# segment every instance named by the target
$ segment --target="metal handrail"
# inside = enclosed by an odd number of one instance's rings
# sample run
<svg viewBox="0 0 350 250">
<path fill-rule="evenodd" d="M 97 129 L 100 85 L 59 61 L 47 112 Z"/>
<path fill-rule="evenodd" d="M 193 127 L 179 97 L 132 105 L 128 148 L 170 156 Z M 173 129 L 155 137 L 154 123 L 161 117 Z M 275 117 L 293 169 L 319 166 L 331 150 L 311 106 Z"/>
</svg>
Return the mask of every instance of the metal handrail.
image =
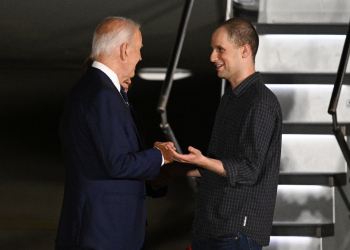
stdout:
<svg viewBox="0 0 350 250">
<path fill-rule="evenodd" d="M 233 4 L 232 0 L 227 0 L 226 5 L 226 9 L 225 20 L 227 20 L 233 17 Z M 223 78 L 221 81 L 221 96 L 223 96 L 225 92 L 226 88 L 226 83 L 227 83 L 226 79 Z"/>
<path fill-rule="evenodd" d="M 166 108 L 168 100 L 172 86 L 173 80 L 173 76 L 177 66 L 181 52 L 184 39 L 192 8 L 194 0 L 187 0 L 185 4 L 180 24 L 175 43 L 171 57 L 168 67 L 165 80 L 162 86 L 161 92 L 157 108 L 158 113 L 160 113 L 162 122 L 160 126 L 167 140 L 173 142 L 178 152 L 182 154 L 181 149 L 169 124 L 167 120 L 167 115 Z"/>
<path fill-rule="evenodd" d="M 337 120 L 337 113 L 336 111 L 345 74 L 348 62 L 350 51 L 350 22 L 349 27 L 347 33 L 344 45 L 336 78 L 332 94 L 328 110 L 328 114 L 332 115 L 333 123 L 333 132 L 337 140 L 346 161 L 349 168 L 350 168 L 350 150 L 344 137 L 345 136 L 341 130 L 341 128 Z"/>
</svg>

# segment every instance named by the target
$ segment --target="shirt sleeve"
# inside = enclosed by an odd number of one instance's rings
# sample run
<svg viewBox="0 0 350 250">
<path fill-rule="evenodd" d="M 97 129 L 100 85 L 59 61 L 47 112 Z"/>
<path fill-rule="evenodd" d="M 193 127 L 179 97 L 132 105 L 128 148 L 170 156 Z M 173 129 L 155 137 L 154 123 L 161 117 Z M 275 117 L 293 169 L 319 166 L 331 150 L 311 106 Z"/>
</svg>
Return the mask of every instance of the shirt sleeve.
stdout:
<svg viewBox="0 0 350 250">
<path fill-rule="evenodd" d="M 235 186 L 237 183 L 247 185 L 255 184 L 261 171 L 268 150 L 275 125 L 275 117 L 274 112 L 270 105 L 263 101 L 254 103 L 244 118 L 240 128 L 239 137 L 237 141 L 238 145 L 238 154 L 231 158 L 225 158 L 221 160 L 226 171 L 227 181 L 231 186 Z"/>
<path fill-rule="evenodd" d="M 162 153 L 161 154 L 162 158 L 162 161 L 161 166 L 165 165 L 164 164 L 164 157 Z M 158 149 L 160 152 L 161 152 L 161 151 L 162 150 Z"/>
</svg>

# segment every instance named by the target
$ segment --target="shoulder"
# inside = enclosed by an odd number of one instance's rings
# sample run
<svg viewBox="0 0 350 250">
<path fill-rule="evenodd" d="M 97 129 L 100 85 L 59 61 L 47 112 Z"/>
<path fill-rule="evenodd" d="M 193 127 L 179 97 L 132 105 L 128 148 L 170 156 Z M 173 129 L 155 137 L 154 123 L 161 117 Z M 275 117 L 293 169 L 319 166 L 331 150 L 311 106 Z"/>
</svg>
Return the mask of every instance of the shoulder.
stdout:
<svg viewBox="0 0 350 250">
<path fill-rule="evenodd" d="M 266 105 L 280 109 L 280 105 L 278 100 L 275 94 L 260 80 L 254 84 L 252 90 L 254 97 L 255 97 L 254 102 L 258 102 L 265 103 Z"/>
<path fill-rule="evenodd" d="M 110 79 L 109 79 L 107 75 L 102 72 L 101 70 L 91 67 L 89 67 L 85 74 L 81 77 L 76 86 L 81 92 L 89 93 L 90 92 L 93 94 L 97 94 L 101 92 L 112 93 L 116 93 L 117 90 Z"/>
<path fill-rule="evenodd" d="M 90 67 L 74 86 L 71 91 L 70 96 L 71 101 L 77 103 L 86 108 L 103 105 L 114 105 L 119 104 L 121 98 L 118 99 L 118 91 L 108 77 L 104 75 L 104 73 L 97 69 Z"/>
<path fill-rule="evenodd" d="M 278 100 L 276 96 L 261 80 L 257 81 L 250 87 L 245 96 L 245 101 L 246 101 L 250 111 L 248 113 L 259 115 L 259 116 L 263 114 L 266 116 L 271 116 L 278 120 L 282 120 L 282 111 Z"/>
</svg>

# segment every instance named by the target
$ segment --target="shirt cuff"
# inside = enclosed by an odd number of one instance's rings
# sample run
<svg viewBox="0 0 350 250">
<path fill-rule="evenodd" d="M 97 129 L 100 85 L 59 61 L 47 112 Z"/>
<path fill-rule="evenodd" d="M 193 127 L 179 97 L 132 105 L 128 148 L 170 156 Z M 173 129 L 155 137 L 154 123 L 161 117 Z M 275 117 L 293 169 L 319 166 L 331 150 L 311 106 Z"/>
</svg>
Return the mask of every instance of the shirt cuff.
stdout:
<svg viewBox="0 0 350 250">
<path fill-rule="evenodd" d="M 236 167 L 238 164 L 235 160 L 231 159 L 221 159 L 221 161 L 225 170 L 226 170 L 226 178 L 229 184 L 233 187 L 236 185 L 237 177 L 237 167 Z"/>
<path fill-rule="evenodd" d="M 161 152 L 162 160 L 161 166 L 165 165 L 164 164 L 164 158 L 162 152 L 159 148 L 155 147 Z"/>
</svg>

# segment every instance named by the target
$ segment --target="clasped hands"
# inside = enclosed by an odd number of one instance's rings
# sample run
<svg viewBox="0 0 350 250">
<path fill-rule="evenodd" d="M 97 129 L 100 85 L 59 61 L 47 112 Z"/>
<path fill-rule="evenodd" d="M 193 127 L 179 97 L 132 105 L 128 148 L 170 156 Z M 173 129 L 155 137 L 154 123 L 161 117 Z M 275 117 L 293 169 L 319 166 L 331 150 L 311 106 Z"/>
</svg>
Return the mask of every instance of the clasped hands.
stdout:
<svg viewBox="0 0 350 250">
<path fill-rule="evenodd" d="M 154 142 L 154 147 L 159 149 L 162 153 L 164 158 L 164 164 L 173 163 L 171 162 L 176 161 L 182 163 L 187 163 L 195 165 L 200 165 L 200 163 L 203 157 L 201 151 L 193 147 L 188 147 L 189 154 L 180 154 L 176 152 L 176 148 L 172 142 L 162 142 L 164 143 L 158 142 Z"/>
<path fill-rule="evenodd" d="M 165 164 L 160 170 L 158 176 L 154 179 L 147 182 L 150 185 L 155 188 L 159 188 L 164 186 L 168 184 L 168 183 L 172 178 L 182 176 L 187 176 L 188 170 L 186 167 L 185 169 L 181 168 L 179 163 L 187 163 L 199 166 L 203 160 L 204 156 L 202 155 L 201 151 L 192 147 L 188 148 L 190 154 L 180 154 L 176 152 L 176 148 L 172 142 L 165 142 L 161 143 L 159 142 L 154 143 L 154 147 L 160 149 L 163 155 Z M 193 165 L 192 169 L 196 169 Z"/>
</svg>

